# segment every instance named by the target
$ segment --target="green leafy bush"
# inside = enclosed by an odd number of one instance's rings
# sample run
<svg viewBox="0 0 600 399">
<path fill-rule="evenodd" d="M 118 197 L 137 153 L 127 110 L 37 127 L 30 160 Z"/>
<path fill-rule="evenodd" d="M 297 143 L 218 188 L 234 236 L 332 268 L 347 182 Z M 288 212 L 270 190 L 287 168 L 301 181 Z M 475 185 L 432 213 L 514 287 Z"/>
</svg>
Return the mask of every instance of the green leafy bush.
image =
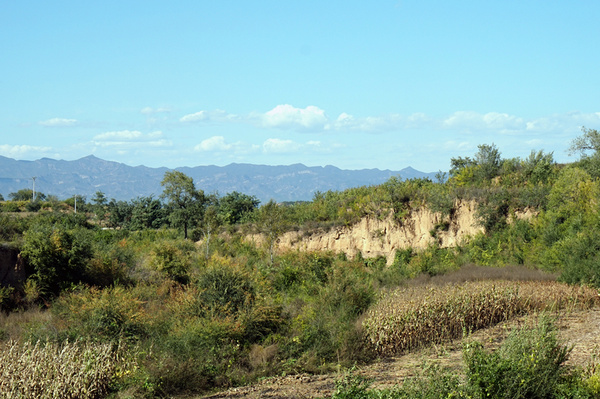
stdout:
<svg viewBox="0 0 600 399">
<path fill-rule="evenodd" d="M 51 225 L 47 223 L 38 223 L 30 227 L 24 234 L 24 241 L 21 254 L 33 271 L 31 278 L 37 282 L 42 292 L 52 295 L 57 295 L 64 289 L 85 279 L 87 262 L 92 256 L 91 238 L 87 231 L 81 228 L 69 230 L 59 225 Z"/>
<path fill-rule="evenodd" d="M 180 283 L 184 284 L 188 283 L 190 279 L 189 274 L 192 260 L 191 258 L 192 254 L 196 249 L 193 243 L 186 241 L 172 241 L 162 240 L 154 245 L 152 252 L 153 256 L 153 264 L 155 268 L 171 279 Z"/>
<path fill-rule="evenodd" d="M 102 289 L 90 288 L 80 288 L 60 297 L 53 306 L 52 311 L 58 318 L 64 321 L 67 327 L 65 334 L 72 337 L 103 341 L 118 341 L 122 339 L 134 341 L 146 337 L 152 328 L 153 317 L 146 311 L 144 303 L 136 294 L 136 292 L 118 286 L 111 288 Z"/>
<path fill-rule="evenodd" d="M 223 265 L 213 265 L 201 273 L 198 277 L 197 285 L 200 291 L 199 297 L 199 301 L 213 314 L 224 316 L 235 313 L 244 308 L 252 306 L 256 297 L 255 287 L 250 278 L 244 273 L 234 268 Z"/>
<path fill-rule="evenodd" d="M 555 328 L 547 318 L 542 318 L 536 328 L 518 330 L 513 332 L 499 350 L 492 352 L 488 352 L 483 349 L 481 344 L 474 342 L 466 344 L 464 351 L 464 355 L 469 383 L 477 389 L 482 397 L 486 397 L 518 399 L 542 399 L 554 397 L 567 371 L 564 364 L 568 357 L 570 350 L 558 341 Z"/>
</svg>

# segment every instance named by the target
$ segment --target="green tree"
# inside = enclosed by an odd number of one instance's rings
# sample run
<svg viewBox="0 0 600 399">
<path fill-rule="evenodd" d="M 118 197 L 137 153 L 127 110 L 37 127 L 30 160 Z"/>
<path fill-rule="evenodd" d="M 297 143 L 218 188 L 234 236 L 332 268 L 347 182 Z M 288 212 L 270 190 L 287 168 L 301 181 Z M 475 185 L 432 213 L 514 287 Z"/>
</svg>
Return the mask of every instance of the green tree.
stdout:
<svg viewBox="0 0 600 399">
<path fill-rule="evenodd" d="M 114 228 L 119 227 L 124 228 L 128 228 L 132 218 L 133 205 L 125 201 L 117 201 L 113 198 L 108 204 L 108 225 Z"/>
<path fill-rule="evenodd" d="M 451 167 L 449 173 L 449 177 L 455 177 L 461 173 L 464 169 L 469 168 L 476 166 L 476 162 L 469 157 L 459 157 L 455 158 L 451 158 Z"/>
<path fill-rule="evenodd" d="M 582 127 L 583 134 L 572 141 L 568 151 L 570 155 L 579 154 L 580 156 L 579 166 L 585 170 L 593 177 L 600 178 L 600 132 L 595 129 L 589 129 Z"/>
<path fill-rule="evenodd" d="M 464 158 L 460 157 L 456 158 L 451 158 L 451 163 L 450 176 L 457 185 L 465 185 L 473 183 L 480 184 L 490 180 L 499 175 L 502 164 L 501 153 L 495 145 L 482 144 L 478 146 L 478 151 L 473 159 L 468 157 Z"/>
<path fill-rule="evenodd" d="M 219 200 L 219 213 L 225 223 L 233 225 L 239 223 L 245 219 L 246 217 L 257 209 L 260 202 L 255 196 L 251 196 L 234 191 L 226 195 Z"/>
<path fill-rule="evenodd" d="M 168 201 L 167 203 L 170 213 L 169 217 L 173 225 L 182 228 L 184 233 L 184 238 L 188 238 L 188 228 L 198 223 L 201 219 L 206 198 L 203 191 L 196 189 L 192 178 L 179 171 L 167 171 L 160 185 L 164 186 L 162 197 Z"/>
<path fill-rule="evenodd" d="M 534 184 L 543 183 L 541 184 L 547 183 L 553 172 L 555 164 L 552 151 L 551 153 L 545 153 L 541 150 L 537 152 L 533 150 L 528 158 L 522 162 L 523 172 L 526 178 L 530 183 Z"/>
<path fill-rule="evenodd" d="M 93 201 L 95 205 L 102 206 L 106 205 L 108 201 L 105 195 L 102 191 L 97 191 L 92 199 L 92 203 Z"/>
<path fill-rule="evenodd" d="M 597 182 L 593 181 L 589 174 L 577 167 L 569 167 L 562 170 L 557 180 L 554 184 L 548 196 L 548 210 L 558 218 L 563 221 L 567 221 L 571 218 L 576 217 L 588 218 L 597 213 L 598 200 L 600 193 L 600 189 Z"/>
<path fill-rule="evenodd" d="M 93 204 L 93 209 L 96 215 L 99 220 L 104 220 L 106 216 L 107 212 L 107 207 L 108 201 L 105 195 L 102 191 L 97 191 L 92 199 Z"/>
<path fill-rule="evenodd" d="M 24 234 L 24 239 L 21 254 L 33 271 L 30 277 L 40 288 L 41 292 L 53 295 L 57 295 L 64 289 L 85 279 L 87 262 L 92 257 L 92 248 L 87 229 L 79 228 L 70 230 L 60 225 L 41 222 L 33 225 Z"/>
<path fill-rule="evenodd" d="M 131 215 L 130 222 L 128 227 L 132 230 L 141 230 L 149 228 L 157 229 L 166 223 L 166 212 L 161 201 L 160 201 L 149 196 L 147 197 L 139 197 L 131 201 Z"/>
<path fill-rule="evenodd" d="M 582 127 L 583 134 L 572 141 L 568 151 L 570 155 L 574 154 L 579 153 L 581 157 L 591 156 L 595 156 L 599 152 L 600 148 L 600 132 L 595 129 L 589 129 Z"/>
<path fill-rule="evenodd" d="M 8 197 L 13 201 L 27 201 L 32 200 L 33 196 L 33 190 L 31 189 L 22 189 L 15 192 L 9 193 Z M 36 193 L 36 197 L 40 199 L 40 194 L 44 195 L 40 193 Z"/>
<path fill-rule="evenodd" d="M 500 151 L 498 149 L 494 144 L 491 145 L 483 144 L 478 146 L 478 151 L 475 155 L 475 162 L 480 167 L 479 174 L 481 180 L 490 180 L 498 175 L 502 162 Z"/>
</svg>

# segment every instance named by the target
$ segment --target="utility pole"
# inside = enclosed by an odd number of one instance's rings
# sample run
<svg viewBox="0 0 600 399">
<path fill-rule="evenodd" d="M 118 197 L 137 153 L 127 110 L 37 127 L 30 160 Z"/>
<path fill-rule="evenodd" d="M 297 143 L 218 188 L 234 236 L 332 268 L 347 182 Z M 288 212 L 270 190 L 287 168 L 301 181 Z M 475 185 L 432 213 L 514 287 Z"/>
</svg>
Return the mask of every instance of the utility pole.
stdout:
<svg viewBox="0 0 600 399">
<path fill-rule="evenodd" d="M 32 177 L 33 183 L 33 189 L 32 198 L 32 202 L 35 202 L 35 183 L 36 177 L 34 177 L 36 176 Z"/>
<path fill-rule="evenodd" d="M 74 198 L 75 202 L 74 200 L 74 213 L 77 213 L 77 194 Z"/>
</svg>

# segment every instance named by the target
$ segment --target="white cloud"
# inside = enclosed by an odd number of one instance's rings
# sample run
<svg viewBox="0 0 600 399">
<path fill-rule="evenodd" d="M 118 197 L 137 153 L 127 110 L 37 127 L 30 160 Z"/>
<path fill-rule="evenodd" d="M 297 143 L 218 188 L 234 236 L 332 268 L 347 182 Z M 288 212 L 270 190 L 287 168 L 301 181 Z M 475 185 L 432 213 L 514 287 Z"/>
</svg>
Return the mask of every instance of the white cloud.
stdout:
<svg viewBox="0 0 600 399">
<path fill-rule="evenodd" d="M 323 129 L 328 122 L 328 120 L 323 110 L 315 106 L 308 106 L 304 109 L 294 107 L 288 104 L 279 105 L 267 112 L 262 117 L 262 124 L 266 127 L 281 128 L 285 129 L 287 128 L 305 130 L 314 130 Z"/>
<path fill-rule="evenodd" d="M 207 111 L 200 111 L 195 113 L 186 115 L 180 118 L 181 123 L 182 122 L 192 122 L 203 121 L 208 119 L 208 115 Z"/>
<path fill-rule="evenodd" d="M 140 138 L 144 135 L 139 131 L 122 130 L 124 131 L 117 131 L 107 132 L 94 136 L 95 141 L 96 140 L 119 139 L 124 140 L 131 140 Z"/>
<path fill-rule="evenodd" d="M 380 116 L 369 116 L 361 118 L 357 118 L 352 115 L 345 113 L 341 113 L 336 120 L 326 126 L 325 130 L 338 131 L 342 131 L 377 132 L 383 132 L 401 129 L 419 129 L 428 127 L 431 123 L 432 119 L 428 117 L 423 113 L 416 113 L 406 117 L 396 113 Z"/>
<path fill-rule="evenodd" d="M 527 122 L 526 129 L 531 132 L 537 132 L 542 133 L 550 131 L 556 131 L 560 130 L 572 132 L 578 132 L 582 126 L 591 127 L 600 124 L 600 112 L 591 113 L 572 112 L 564 114 L 556 114 L 535 119 Z"/>
<path fill-rule="evenodd" d="M 46 127 L 67 127 L 74 126 L 79 122 L 75 119 L 57 118 L 53 118 L 44 121 L 40 121 L 39 124 Z"/>
<path fill-rule="evenodd" d="M 511 115 L 505 113 L 491 112 L 484 114 L 471 111 L 457 111 L 443 121 L 443 126 L 449 128 L 456 128 L 469 131 L 486 130 L 494 130 L 503 133 L 509 133 L 514 131 L 526 129 L 527 125 L 523 118 Z"/>
<path fill-rule="evenodd" d="M 147 134 L 137 131 L 124 130 L 122 131 L 115 131 L 107 132 L 94 136 L 93 140 L 93 144 L 102 147 L 118 147 L 133 148 L 142 146 L 155 147 L 165 147 L 172 146 L 172 142 L 164 139 L 159 139 L 164 134 L 160 131 L 155 131 Z"/>
<path fill-rule="evenodd" d="M 374 133 L 397 132 L 408 130 L 426 130 L 431 131 L 454 130 L 464 133 L 480 133 L 487 132 L 495 134 L 512 135 L 527 133 L 556 133 L 561 130 L 570 134 L 584 126 L 594 126 L 600 124 L 600 112 L 586 113 L 574 112 L 527 119 L 522 117 L 501 112 L 480 113 L 472 111 L 457 111 L 445 117 L 433 117 L 420 112 L 407 115 L 393 113 L 384 115 L 359 117 L 346 112 L 340 113 L 338 117 L 330 120 L 323 109 L 312 105 L 302 109 L 288 104 L 281 104 L 264 113 L 251 113 L 243 115 L 230 114 L 222 110 L 203 110 L 180 117 L 180 121 L 186 123 L 236 123 L 251 124 L 260 128 L 273 128 L 301 132 L 323 132 L 336 133 L 353 132 Z"/>
<path fill-rule="evenodd" d="M 197 151 L 225 151 L 229 150 L 234 146 L 231 144 L 226 144 L 224 136 L 214 136 L 204 140 L 193 148 Z"/>
<path fill-rule="evenodd" d="M 35 154 L 35 156 L 52 151 L 51 147 L 40 146 L 20 145 L 0 145 L 0 154 L 7 157 L 13 158 L 20 157 L 24 156 L 28 154 Z"/>
<path fill-rule="evenodd" d="M 284 140 L 276 138 L 268 138 L 263 144 L 263 152 L 268 153 L 288 153 L 296 151 L 301 148 L 301 145 L 291 140 Z"/>
<path fill-rule="evenodd" d="M 341 129 L 348 128 L 346 129 L 351 129 L 356 128 L 357 122 L 354 116 L 343 112 L 338 117 L 333 123 L 326 126 L 326 130 Z"/>
<path fill-rule="evenodd" d="M 180 118 L 180 122 L 190 123 L 195 122 L 221 121 L 234 120 L 236 117 L 236 115 L 228 113 L 222 110 L 216 109 L 218 110 L 208 111 L 204 110 L 194 113 L 185 115 Z"/>
</svg>

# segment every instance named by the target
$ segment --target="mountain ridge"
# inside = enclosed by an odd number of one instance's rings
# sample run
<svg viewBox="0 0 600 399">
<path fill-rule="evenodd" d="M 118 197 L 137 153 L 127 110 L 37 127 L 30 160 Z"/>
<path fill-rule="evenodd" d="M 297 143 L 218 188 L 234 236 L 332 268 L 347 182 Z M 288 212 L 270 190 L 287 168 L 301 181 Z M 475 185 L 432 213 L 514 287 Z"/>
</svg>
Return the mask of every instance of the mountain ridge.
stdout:
<svg viewBox="0 0 600 399">
<path fill-rule="evenodd" d="M 142 165 L 132 166 L 118 162 L 104 160 L 93 155 L 89 155 L 72 161 L 43 158 L 33 161 L 17 160 L 0 155 L 0 194 L 7 198 L 9 193 L 23 189 L 32 188 L 32 177 L 36 176 L 36 191 L 64 199 L 76 195 L 82 195 L 90 198 L 98 191 L 103 191 L 106 197 L 118 200 L 129 200 L 137 197 L 150 196 L 158 197 L 162 192 L 161 181 L 166 171 L 177 170 L 193 178 L 197 187 L 208 193 L 216 192 L 223 194 L 236 191 L 255 196 L 264 202 L 273 199 L 277 201 L 292 201 L 311 200 L 316 192 L 336 191 L 354 187 L 379 184 L 394 176 L 398 176 L 403 179 L 418 178 L 434 178 L 435 173 L 424 173 L 409 167 L 398 171 L 373 169 L 347 170 L 330 165 L 322 166 L 306 166 L 300 163 L 274 166 L 244 163 L 234 163 L 224 166 L 211 165 L 190 167 L 186 166 L 173 169 L 162 167 L 153 168 Z"/>
</svg>

